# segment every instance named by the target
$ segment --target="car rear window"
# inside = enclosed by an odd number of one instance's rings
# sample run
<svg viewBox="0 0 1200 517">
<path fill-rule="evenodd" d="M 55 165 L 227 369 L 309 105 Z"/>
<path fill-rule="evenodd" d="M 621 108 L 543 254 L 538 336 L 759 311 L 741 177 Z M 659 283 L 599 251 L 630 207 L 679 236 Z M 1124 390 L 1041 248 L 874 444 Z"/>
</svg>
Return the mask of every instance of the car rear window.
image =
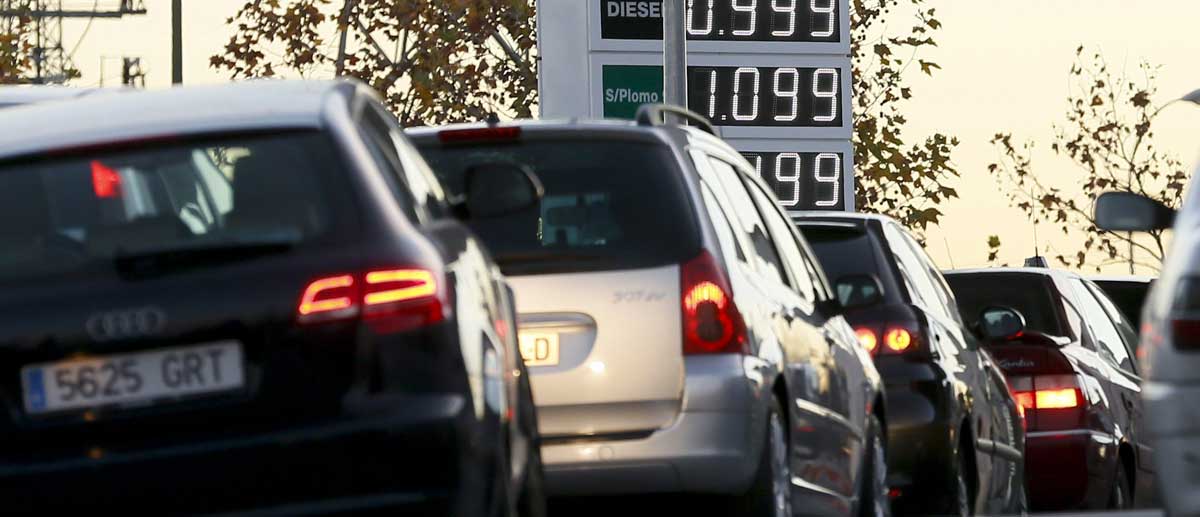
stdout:
<svg viewBox="0 0 1200 517">
<path fill-rule="evenodd" d="M 1012 273 L 988 273 L 984 274 L 950 274 L 944 276 L 954 292 L 961 314 L 966 321 L 974 324 L 984 308 L 996 305 L 1010 307 L 1020 312 L 1025 318 L 1027 328 L 1050 335 L 1071 337 L 1072 333 L 1066 329 L 1062 321 L 1060 308 L 1052 291 L 1052 281 L 1045 275 Z"/>
<path fill-rule="evenodd" d="M 837 279 L 850 275 L 875 275 L 884 286 L 884 296 L 890 300 L 898 291 L 888 284 L 891 275 L 881 270 L 885 265 L 879 260 L 875 244 L 865 228 L 858 226 L 823 225 L 818 223 L 808 225 L 802 222 L 797 225 L 815 253 L 829 280 L 836 285 Z M 867 295 L 871 293 L 839 292 L 845 287 L 839 286 L 838 298 L 844 301 Z"/>
<path fill-rule="evenodd" d="M 1094 283 L 1099 286 L 1121 311 L 1134 329 L 1140 328 L 1141 310 L 1145 302 L 1151 284 L 1147 282 L 1095 280 Z"/>
<path fill-rule="evenodd" d="M 319 134 L 303 132 L 258 136 L 223 137 L 37 157 L 0 165 L 0 283 L 56 275 L 113 271 L 113 264 L 125 258 L 168 253 L 243 247 L 267 244 L 289 247 L 321 240 L 337 233 L 331 230 L 341 222 L 331 208 L 344 200 L 344 193 L 330 177 L 339 169 L 332 143 Z"/>
<path fill-rule="evenodd" d="M 470 221 L 472 228 L 481 236 L 506 274 L 517 275 L 642 268 L 682 262 L 694 256 L 700 248 L 691 208 L 676 161 L 668 147 L 651 143 L 576 138 L 448 146 L 429 144 L 421 146 L 422 153 L 449 193 L 455 196 L 463 194 L 465 173 L 472 166 L 485 163 L 510 163 L 528 167 L 542 182 L 546 193 L 538 206 L 504 217 Z"/>
</svg>

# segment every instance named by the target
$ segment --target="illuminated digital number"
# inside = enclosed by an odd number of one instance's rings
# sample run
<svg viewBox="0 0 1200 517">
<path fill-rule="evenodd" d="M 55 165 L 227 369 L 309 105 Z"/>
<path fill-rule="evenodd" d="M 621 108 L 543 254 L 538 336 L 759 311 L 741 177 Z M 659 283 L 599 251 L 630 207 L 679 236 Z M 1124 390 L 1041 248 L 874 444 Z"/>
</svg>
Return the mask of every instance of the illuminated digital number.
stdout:
<svg viewBox="0 0 1200 517">
<path fill-rule="evenodd" d="M 708 112 L 708 116 L 710 120 L 715 117 L 717 101 L 716 91 L 717 91 L 717 70 L 712 70 L 709 75 L 709 89 L 710 99 Z"/>
<path fill-rule="evenodd" d="M 810 0 L 810 9 L 813 14 L 813 18 L 810 27 L 810 35 L 813 37 L 828 37 L 833 35 L 835 31 L 836 17 L 836 11 L 835 0 L 825 0 L 828 4 L 824 6 L 817 5 L 823 0 Z M 816 22 L 817 15 L 822 14 L 826 16 L 825 28 L 819 30 L 815 28 L 822 26 Z"/>
<path fill-rule="evenodd" d="M 817 199 L 814 204 L 818 207 L 832 207 L 837 205 L 839 200 L 839 191 L 842 173 L 841 168 L 841 157 L 835 153 L 819 153 L 814 160 L 814 179 L 819 184 L 823 183 L 831 185 L 832 192 L 829 199 Z M 831 164 L 826 168 L 824 164 Z"/>
<path fill-rule="evenodd" d="M 787 19 L 786 29 L 775 29 L 771 31 L 772 36 L 781 37 L 790 37 L 794 35 L 796 18 L 797 0 L 772 0 L 772 8 L 774 12 L 772 18 L 772 27 L 774 28 L 774 23 L 780 13 L 786 15 Z"/>
<path fill-rule="evenodd" d="M 829 113 L 826 115 L 813 115 L 812 120 L 819 122 L 828 122 L 837 119 L 838 106 L 837 97 L 839 87 L 838 70 L 830 68 L 820 68 L 815 71 L 813 75 L 812 86 L 812 93 L 814 97 L 819 98 L 830 99 L 830 104 Z M 820 80 L 822 76 L 829 76 L 831 79 L 831 86 L 828 91 L 822 90 L 820 86 Z"/>
<path fill-rule="evenodd" d="M 799 204 L 800 200 L 800 182 L 801 156 L 797 153 L 781 153 L 776 157 L 775 164 L 775 179 L 782 184 L 791 183 L 791 198 L 779 197 L 780 204 L 785 207 L 793 207 Z M 790 166 L 785 166 L 785 162 L 790 162 Z M 779 194 L 779 189 L 776 189 L 776 193 Z"/>
<path fill-rule="evenodd" d="M 741 5 L 741 0 L 733 0 L 731 7 L 735 12 L 732 18 L 736 20 L 736 13 L 743 13 L 747 15 L 749 20 L 748 28 L 744 29 L 733 29 L 732 34 L 736 36 L 752 36 L 756 31 L 756 13 L 758 0 L 749 0 L 749 5 Z M 736 22 L 731 23 L 736 26 Z"/>
<path fill-rule="evenodd" d="M 752 163 L 758 176 L 762 178 L 762 156 L 756 153 L 752 154 L 743 153 L 742 156 Z"/>
<path fill-rule="evenodd" d="M 773 93 L 776 99 L 775 104 L 778 108 L 779 102 L 790 98 L 791 106 L 790 111 L 780 114 L 781 110 L 777 109 L 774 118 L 775 121 L 794 121 L 798 116 L 799 72 L 795 68 L 781 68 L 776 70 L 774 77 L 774 84 Z M 791 90 L 783 88 L 782 84 L 785 76 L 791 76 Z"/>
<path fill-rule="evenodd" d="M 704 16 L 705 23 L 702 28 L 696 28 L 694 9 L 695 0 L 688 0 L 686 11 L 686 17 L 689 21 L 687 31 L 689 35 L 702 36 L 706 36 L 712 33 L 713 25 L 713 4 L 715 0 L 705 0 L 707 4 L 706 14 Z"/>
<path fill-rule="evenodd" d="M 749 121 L 757 119 L 758 115 L 759 101 L 760 75 L 758 68 L 746 67 L 741 67 L 736 70 L 733 77 L 734 81 L 732 107 L 732 115 L 735 120 L 740 121 Z M 751 109 L 749 115 L 742 115 L 740 111 L 739 100 L 742 95 L 752 95 Z M 747 94 L 743 94 L 741 90 L 742 79 L 744 74 L 749 74 L 752 78 L 752 91 Z"/>
</svg>

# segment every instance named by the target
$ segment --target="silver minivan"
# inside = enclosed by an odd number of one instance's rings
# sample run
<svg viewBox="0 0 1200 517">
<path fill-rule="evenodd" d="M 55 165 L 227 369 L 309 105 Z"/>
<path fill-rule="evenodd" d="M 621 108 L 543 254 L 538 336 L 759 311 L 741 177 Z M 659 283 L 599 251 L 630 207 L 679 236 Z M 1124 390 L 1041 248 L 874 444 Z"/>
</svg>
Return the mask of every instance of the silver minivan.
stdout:
<svg viewBox="0 0 1200 517">
<path fill-rule="evenodd" d="M 715 135 L 701 116 L 684 113 L 703 129 L 660 123 L 665 107 L 645 106 L 635 122 L 514 122 L 415 129 L 408 133 L 450 193 L 461 193 L 465 174 L 499 163 L 520 165 L 538 177 L 546 190 L 540 205 L 525 212 L 472 224 L 514 287 L 519 315 L 519 339 L 530 373 L 539 418 L 548 492 L 556 495 L 666 492 L 730 494 L 731 509 L 742 515 L 843 514 L 863 506 L 886 513 L 888 506 L 884 449 L 886 417 L 879 377 L 866 350 L 860 346 L 808 245 L 783 213 L 770 189 L 739 154 Z"/>
</svg>

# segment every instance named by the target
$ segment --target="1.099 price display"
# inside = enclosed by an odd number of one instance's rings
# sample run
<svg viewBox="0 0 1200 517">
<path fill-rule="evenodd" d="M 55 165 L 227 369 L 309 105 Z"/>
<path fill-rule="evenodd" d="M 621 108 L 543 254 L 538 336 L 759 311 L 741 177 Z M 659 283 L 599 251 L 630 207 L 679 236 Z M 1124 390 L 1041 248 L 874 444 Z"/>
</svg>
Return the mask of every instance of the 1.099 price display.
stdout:
<svg viewBox="0 0 1200 517">
<path fill-rule="evenodd" d="M 788 210 L 845 210 L 845 203 L 843 197 L 843 158 L 841 153 L 827 152 L 743 152 L 742 154 L 768 184 L 772 186 L 781 206 Z"/>
<path fill-rule="evenodd" d="M 756 67 L 689 67 L 688 102 L 690 110 L 706 115 L 714 124 L 722 126 L 842 127 L 840 79 L 839 68 Z"/>
</svg>

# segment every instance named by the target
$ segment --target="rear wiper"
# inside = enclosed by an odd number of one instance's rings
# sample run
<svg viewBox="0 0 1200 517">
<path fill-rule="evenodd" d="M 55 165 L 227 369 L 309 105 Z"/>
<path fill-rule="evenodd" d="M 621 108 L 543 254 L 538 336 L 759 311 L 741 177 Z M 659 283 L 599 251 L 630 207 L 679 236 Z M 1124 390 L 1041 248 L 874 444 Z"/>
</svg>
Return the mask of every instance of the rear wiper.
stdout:
<svg viewBox="0 0 1200 517">
<path fill-rule="evenodd" d="M 204 246 L 166 249 L 132 253 L 119 252 L 112 258 L 118 273 L 124 276 L 148 276 L 197 267 L 248 260 L 263 256 L 287 252 L 297 244 L 289 241 L 274 241 L 276 242 L 234 243 Z"/>
</svg>

